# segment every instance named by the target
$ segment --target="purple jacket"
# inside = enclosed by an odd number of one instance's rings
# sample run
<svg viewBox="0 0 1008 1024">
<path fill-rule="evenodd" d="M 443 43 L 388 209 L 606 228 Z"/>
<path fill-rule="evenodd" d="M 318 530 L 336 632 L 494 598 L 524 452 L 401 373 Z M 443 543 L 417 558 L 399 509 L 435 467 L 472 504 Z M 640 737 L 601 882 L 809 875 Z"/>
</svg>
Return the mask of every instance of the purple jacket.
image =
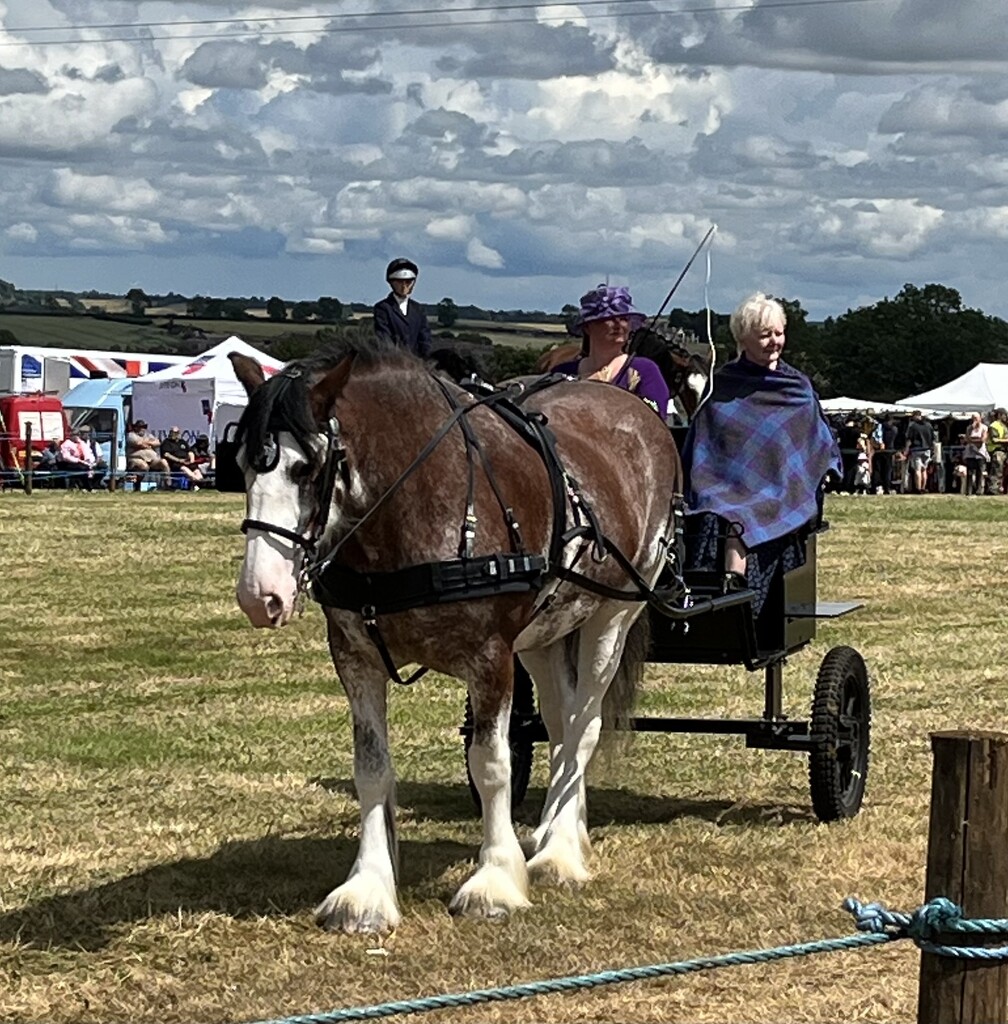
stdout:
<svg viewBox="0 0 1008 1024">
<path fill-rule="evenodd" d="M 656 363 L 647 358 L 635 355 L 631 357 L 611 383 L 635 394 L 655 410 L 662 420 L 666 422 L 669 397 L 669 389 Z M 561 373 L 577 377 L 580 359 L 575 359 L 557 365 L 553 368 L 552 373 Z"/>
</svg>

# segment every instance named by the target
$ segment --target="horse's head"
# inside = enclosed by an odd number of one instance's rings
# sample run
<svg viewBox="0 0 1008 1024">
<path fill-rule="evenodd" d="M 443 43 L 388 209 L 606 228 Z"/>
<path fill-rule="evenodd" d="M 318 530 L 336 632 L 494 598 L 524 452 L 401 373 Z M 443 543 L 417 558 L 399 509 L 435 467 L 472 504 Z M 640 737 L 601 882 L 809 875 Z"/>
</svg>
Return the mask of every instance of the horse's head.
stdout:
<svg viewBox="0 0 1008 1024">
<path fill-rule="evenodd" d="M 348 472 L 333 408 L 349 377 L 353 356 L 346 356 L 331 366 L 319 368 L 296 362 L 266 381 L 260 365 L 250 357 L 232 353 L 232 364 L 250 399 L 238 425 L 236 461 L 244 479 L 248 513 L 242 527 L 246 535 L 245 554 L 237 585 L 237 601 L 255 627 L 282 626 L 292 617 L 299 588 L 299 575 L 325 534 L 336 527 L 343 492 L 348 486 Z"/>
</svg>

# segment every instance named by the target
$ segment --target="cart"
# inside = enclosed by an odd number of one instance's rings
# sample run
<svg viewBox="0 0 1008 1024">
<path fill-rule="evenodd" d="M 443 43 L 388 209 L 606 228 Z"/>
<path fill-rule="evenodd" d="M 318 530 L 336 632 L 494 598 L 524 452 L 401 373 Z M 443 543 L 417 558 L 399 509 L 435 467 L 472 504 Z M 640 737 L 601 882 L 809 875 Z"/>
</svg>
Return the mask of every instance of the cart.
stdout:
<svg viewBox="0 0 1008 1024">
<path fill-rule="evenodd" d="M 858 602 L 821 602 L 817 600 L 817 535 L 827 528 L 823 525 L 806 539 L 806 561 L 800 568 L 776 574 L 758 618 L 753 615 L 753 592 L 737 586 L 737 578 L 723 573 L 700 571 L 685 574 L 696 611 L 684 619 L 672 619 L 651 608 L 651 661 L 655 663 L 744 665 L 750 672 L 763 672 L 763 710 L 759 717 L 733 719 L 698 717 L 634 717 L 625 727 L 638 732 L 673 732 L 741 735 L 749 748 L 797 751 L 808 755 L 811 802 L 816 817 L 823 823 L 853 817 L 861 807 L 869 764 L 871 715 L 869 675 L 860 652 L 849 646 L 834 646 L 822 659 L 814 685 L 809 719 L 790 719 L 783 714 L 783 671 L 787 658 L 815 639 L 817 620 L 838 618 L 863 606 Z M 530 780 L 534 743 L 547 740 L 546 729 L 537 711 L 533 683 L 516 658 L 515 685 L 510 728 L 512 804 L 517 807 L 524 798 Z M 467 754 L 473 729 L 468 704 L 462 732 Z M 480 801 L 470 777 L 470 788 L 478 807 Z"/>
</svg>

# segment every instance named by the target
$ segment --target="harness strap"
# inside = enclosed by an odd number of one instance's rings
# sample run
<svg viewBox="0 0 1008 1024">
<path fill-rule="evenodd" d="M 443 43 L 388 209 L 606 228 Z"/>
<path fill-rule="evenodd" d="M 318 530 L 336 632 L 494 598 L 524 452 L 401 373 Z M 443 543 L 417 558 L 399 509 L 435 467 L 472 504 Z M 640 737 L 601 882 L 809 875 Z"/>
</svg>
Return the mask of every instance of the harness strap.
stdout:
<svg viewBox="0 0 1008 1024">
<path fill-rule="evenodd" d="M 363 622 L 366 632 L 377 650 L 387 672 L 392 680 L 404 686 L 411 685 L 428 672 L 428 668 L 424 666 L 420 667 L 407 678 L 403 678 L 393 660 L 378 626 L 373 608 L 364 608 L 362 612 Z"/>
<path fill-rule="evenodd" d="M 241 522 L 240 531 L 247 535 L 250 530 L 254 530 L 281 537 L 308 550 L 314 547 L 315 541 L 296 532 L 264 521 L 247 518 Z"/>
</svg>

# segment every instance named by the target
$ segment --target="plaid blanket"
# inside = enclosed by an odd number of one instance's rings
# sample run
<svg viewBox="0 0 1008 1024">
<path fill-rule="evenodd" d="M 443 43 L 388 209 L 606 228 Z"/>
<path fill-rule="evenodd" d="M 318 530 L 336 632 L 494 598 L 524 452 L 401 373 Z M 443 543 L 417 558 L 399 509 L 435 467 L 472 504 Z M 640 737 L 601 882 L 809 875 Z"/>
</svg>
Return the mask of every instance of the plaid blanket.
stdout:
<svg viewBox="0 0 1008 1024">
<path fill-rule="evenodd" d="M 740 357 L 716 372 L 712 394 L 695 415 L 684 446 L 683 460 L 686 477 L 686 502 L 690 513 L 711 512 L 743 527 L 742 541 L 749 548 L 795 531 L 817 515 L 817 489 L 829 469 L 840 472 L 839 449 L 819 405 L 818 399 L 806 375 L 781 361 L 773 372 Z"/>
</svg>

